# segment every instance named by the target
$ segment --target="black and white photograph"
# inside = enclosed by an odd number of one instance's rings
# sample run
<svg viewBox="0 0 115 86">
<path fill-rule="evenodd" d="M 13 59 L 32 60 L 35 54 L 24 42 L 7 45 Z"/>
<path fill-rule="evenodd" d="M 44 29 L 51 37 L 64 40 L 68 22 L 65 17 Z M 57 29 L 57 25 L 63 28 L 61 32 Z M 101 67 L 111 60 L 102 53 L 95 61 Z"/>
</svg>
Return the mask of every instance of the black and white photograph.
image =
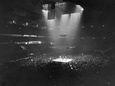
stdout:
<svg viewBox="0 0 115 86">
<path fill-rule="evenodd" d="M 0 86 L 115 86 L 115 0 L 0 0 Z"/>
</svg>

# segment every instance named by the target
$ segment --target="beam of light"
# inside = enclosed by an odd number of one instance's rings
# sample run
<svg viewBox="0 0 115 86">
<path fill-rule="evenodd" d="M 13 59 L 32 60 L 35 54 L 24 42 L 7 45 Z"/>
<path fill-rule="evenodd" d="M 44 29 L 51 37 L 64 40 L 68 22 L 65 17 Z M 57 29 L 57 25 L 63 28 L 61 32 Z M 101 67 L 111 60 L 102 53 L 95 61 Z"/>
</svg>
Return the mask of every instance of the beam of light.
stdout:
<svg viewBox="0 0 115 86">
<path fill-rule="evenodd" d="M 61 17 L 60 30 L 61 28 L 60 33 L 61 35 L 68 35 L 67 32 L 68 34 L 68 30 L 67 27 L 68 29 L 69 16 L 68 14 L 65 14 L 61 16 Z"/>
<path fill-rule="evenodd" d="M 55 28 L 55 19 L 51 19 L 53 20 L 47 20 L 48 28 Z"/>
<path fill-rule="evenodd" d="M 54 42 L 57 35 L 56 33 L 58 33 L 54 30 L 56 26 L 55 19 L 48 20 L 48 11 L 46 10 L 42 10 L 44 18 L 44 20 L 47 26 L 49 31 L 48 30 L 49 34 L 49 38 L 50 37 L 52 38 L 49 40 Z M 57 42 L 57 41 L 56 40 L 56 42 Z"/>
<path fill-rule="evenodd" d="M 70 45 L 75 41 L 73 40 L 72 39 L 72 38 L 76 38 L 76 34 L 80 33 L 79 32 L 80 20 L 81 19 L 80 16 L 82 14 L 78 13 L 73 13 L 69 16 L 71 17 L 67 17 L 69 18 L 68 24 L 66 24 L 67 28 L 66 29 L 67 39 L 66 40 L 69 45 Z"/>
<path fill-rule="evenodd" d="M 48 10 L 42 10 L 42 12 L 44 16 L 45 22 L 48 18 Z"/>
<path fill-rule="evenodd" d="M 80 13 L 75 13 L 71 14 L 71 16 L 69 22 L 69 28 L 70 26 L 69 33 L 70 38 L 71 37 L 75 35 L 77 33 L 75 32 L 79 30 L 78 26 L 79 28 L 80 18 Z"/>
<path fill-rule="evenodd" d="M 47 26 L 49 30 L 49 37 L 51 37 L 50 41 L 51 40 L 52 41 L 57 45 L 63 44 L 62 43 L 59 39 L 60 36 L 63 35 L 65 36 L 63 37 L 66 43 L 67 44 L 71 44 L 72 38 L 76 38 L 76 34 L 79 34 L 79 29 L 81 22 L 82 14 L 84 9 L 79 5 L 76 5 L 74 11 L 75 9 L 75 12 L 70 14 L 64 14 L 64 13 L 67 8 L 66 6 L 67 6 L 65 2 L 64 4 L 56 5 L 56 14 L 55 19 L 49 20 L 48 19 L 48 11 L 46 10 L 42 10 L 45 20 Z M 59 15 L 61 15 L 60 17 L 59 19 Z"/>
<path fill-rule="evenodd" d="M 55 19 L 51 19 L 53 20 L 47 20 L 47 23 L 48 29 L 52 29 L 53 30 L 49 30 L 49 37 L 51 37 L 51 41 L 56 42 L 58 42 L 56 39 L 58 35 L 58 31 L 56 27 L 57 26 L 56 23 Z"/>
<path fill-rule="evenodd" d="M 70 18 L 69 23 L 71 27 L 76 28 L 76 25 L 77 27 L 80 20 L 80 13 L 72 13 Z"/>
</svg>

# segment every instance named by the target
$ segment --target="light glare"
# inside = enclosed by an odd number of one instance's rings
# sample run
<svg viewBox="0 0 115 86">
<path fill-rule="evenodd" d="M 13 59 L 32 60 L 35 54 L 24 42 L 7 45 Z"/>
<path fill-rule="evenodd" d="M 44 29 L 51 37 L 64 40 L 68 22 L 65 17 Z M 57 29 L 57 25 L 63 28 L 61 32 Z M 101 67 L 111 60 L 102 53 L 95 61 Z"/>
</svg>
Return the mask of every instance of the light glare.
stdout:
<svg viewBox="0 0 115 86">
<path fill-rule="evenodd" d="M 72 61 L 74 59 L 66 58 L 62 58 L 58 57 L 60 58 L 54 59 L 51 61 L 58 62 L 67 63 Z"/>
</svg>

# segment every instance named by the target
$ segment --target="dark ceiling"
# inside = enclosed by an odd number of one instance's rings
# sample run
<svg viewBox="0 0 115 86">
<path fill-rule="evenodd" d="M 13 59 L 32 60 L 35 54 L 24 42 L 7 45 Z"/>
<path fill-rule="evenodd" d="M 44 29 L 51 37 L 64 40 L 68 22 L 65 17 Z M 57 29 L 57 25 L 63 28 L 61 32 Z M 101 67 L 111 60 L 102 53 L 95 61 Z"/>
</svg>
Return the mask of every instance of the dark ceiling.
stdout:
<svg viewBox="0 0 115 86">
<path fill-rule="evenodd" d="M 82 5 L 83 6 L 84 6 L 91 8 L 96 9 L 104 11 L 114 11 L 115 13 L 115 0 L 64 0 L 63 1 L 67 1 Z M 25 8 L 29 7 L 32 8 L 31 6 L 33 5 L 31 4 L 36 5 L 43 3 L 51 2 L 54 1 L 52 2 L 57 1 L 62 1 L 62 0 L 0 0 L 0 3 L 3 5 L 12 5 L 16 6 L 16 5 L 20 7 L 21 7 L 21 6 Z"/>
<path fill-rule="evenodd" d="M 115 0 L 64 0 L 67 1 L 71 1 L 77 4 L 77 3 L 81 5 L 95 9 L 97 9 L 103 11 L 114 11 L 115 13 Z"/>
<path fill-rule="evenodd" d="M 0 3 L 1 9 L 5 11 L 6 9 L 6 11 L 11 10 L 13 9 L 11 8 L 17 8 L 23 11 L 25 10 L 28 11 L 33 11 L 31 12 L 35 11 L 36 8 L 37 10 L 41 7 L 41 4 L 50 2 L 54 1 L 52 2 L 57 1 L 62 1 L 62 0 L 0 0 Z M 76 4 L 80 4 L 82 7 L 86 7 L 100 11 L 113 14 L 114 12 L 115 14 L 115 0 L 64 0 L 63 1 L 67 1 L 72 2 Z"/>
<path fill-rule="evenodd" d="M 35 22 L 35 23 L 41 20 L 42 16 L 40 11 L 42 7 L 42 4 L 45 3 L 57 1 L 61 1 L 63 0 L 0 0 L 0 21 L 5 21 L 7 19 L 13 19 L 17 20 L 21 22 Z M 112 27 L 113 25 L 115 28 L 114 24 L 115 20 L 115 0 L 64 0 L 64 1 L 73 2 L 73 3 L 81 5 L 85 10 L 84 9 L 83 21 L 85 25 L 90 24 L 97 23 L 104 24 L 108 24 Z"/>
</svg>

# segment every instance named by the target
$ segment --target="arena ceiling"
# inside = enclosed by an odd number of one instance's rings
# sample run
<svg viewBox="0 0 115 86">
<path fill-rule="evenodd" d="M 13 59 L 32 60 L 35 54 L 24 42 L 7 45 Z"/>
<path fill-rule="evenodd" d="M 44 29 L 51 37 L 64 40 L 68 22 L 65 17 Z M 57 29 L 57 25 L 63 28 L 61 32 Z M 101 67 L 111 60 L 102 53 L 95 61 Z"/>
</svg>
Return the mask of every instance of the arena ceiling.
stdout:
<svg viewBox="0 0 115 86">
<path fill-rule="evenodd" d="M 59 2 L 63 0 L 0 0 L 0 19 L 1 17 L 0 21 L 6 21 L 8 19 L 14 19 L 20 21 L 20 22 L 25 21 L 25 22 L 27 21 L 31 23 L 39 23 L 37 22 L 42 21 L 42 15 L 40 11 L 42 8 L 42 4 L 52 2 L 52 1 L 55 2 L 59 1 Z M 84 23 L 89 24 L 93 22 L 95 23 L 95 21 L 101 23 L 110 23 L 111 26 L 114 26 L 115 18 L 115 4 L 114 6 L 115 2 L 114 0 L 65 0 L 63 1 L 73 2 L 73 3 L 81 5 L 85 10 L 83 18 L 84 18 Z"/>
</svg>

